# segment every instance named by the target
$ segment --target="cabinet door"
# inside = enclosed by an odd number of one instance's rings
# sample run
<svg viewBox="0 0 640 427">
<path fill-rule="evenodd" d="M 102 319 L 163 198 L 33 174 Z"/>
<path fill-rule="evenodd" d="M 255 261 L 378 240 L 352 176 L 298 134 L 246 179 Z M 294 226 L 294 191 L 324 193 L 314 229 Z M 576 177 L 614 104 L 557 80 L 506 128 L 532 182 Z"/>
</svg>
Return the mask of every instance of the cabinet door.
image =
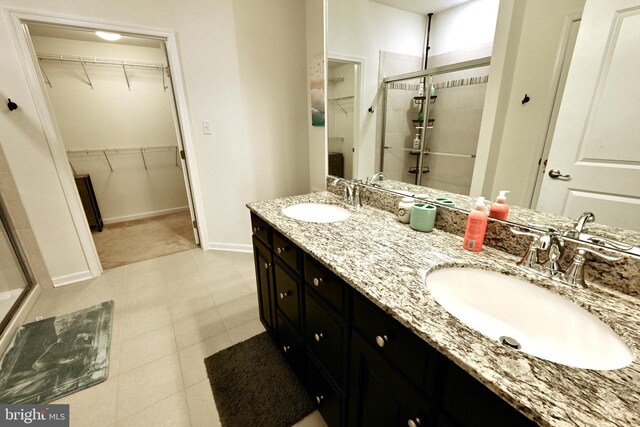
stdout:
<svg viewBox="0 0 640 427">
<path fill-rule="evenodd" d="M 361 427 L 370 426 L 432 426 L 435 412 L 431 403 L 420 391 L 397 370 L 373 350 L 355 331 L 352 340 L 352 360 L 349 416 L 350 420 L 349 425 Z"/>
<path fill-rule="evenodd" d="M 254 256 L 259 307 L 260 320 L 270 334 L 275 337 L 275 312 L 272 272 L 273 267 L 272 265 L 270 252 L 261 245 L 254 236 Z"/>
</svg>

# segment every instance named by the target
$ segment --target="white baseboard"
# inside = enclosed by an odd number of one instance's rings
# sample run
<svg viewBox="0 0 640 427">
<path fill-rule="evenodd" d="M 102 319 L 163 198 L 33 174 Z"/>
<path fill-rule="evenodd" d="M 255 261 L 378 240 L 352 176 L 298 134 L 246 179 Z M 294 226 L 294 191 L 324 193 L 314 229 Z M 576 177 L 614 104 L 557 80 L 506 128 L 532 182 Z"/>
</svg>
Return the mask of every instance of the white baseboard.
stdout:
<svg viewBox="0 0 640 427">
<path fill-rule="evenodd" d="M 67 285 L 81 281 L 90 279 L 93 277 L 89 269 L 82 271 L 66 275 L 55 277 L 52 278 L 52 282 L 54 287 L 58 287 L 62 286 Z"/>
<path fill-rule="evenodd" d="M 41 285 L 36 284 L 21 304 L 17 312 L 16 312 L 7 326 L 4 332 L 0 337 L 0 355 L 2 355 L 10 344 L 17 330 L 25 321 L 27 316 L 35 304 L 42 290 Z"/>
<path fill-rule="evenodd" d="M 254 250 L 251 245 L 239 244 L 231 244 L 223 243 L 209 242 L 205 250 L 229 251 L 236 252 L 243 252 L 250 253 Z"/>
<path fill-rule="evenodd" d="M 135 214 L 109 218 L 103 218 L 103 224 L 110 224 L 115 223 L 135 220 L 148 218 L 175 213 L 183 212 L 189 210 L 189 206 L 184 206 L 182 207 L 173 208 L 167 209 L 147 212 Z"/>
</svg>

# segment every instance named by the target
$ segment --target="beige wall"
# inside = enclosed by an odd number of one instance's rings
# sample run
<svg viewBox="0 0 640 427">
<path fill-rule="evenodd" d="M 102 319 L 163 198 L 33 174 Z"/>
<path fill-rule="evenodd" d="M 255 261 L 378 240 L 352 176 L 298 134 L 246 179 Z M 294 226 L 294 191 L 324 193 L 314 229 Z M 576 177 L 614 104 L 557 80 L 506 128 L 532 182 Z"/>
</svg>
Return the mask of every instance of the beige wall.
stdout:
<svg viewBox="0 0 640 427">
<path fill-rule="evenodd" d="M 212 1 L 195 0 L 155 3 L 118 0 L 107 2 L 92 1 L 75 3 L 59 0 L 45 2 L 34 0 L 0 0 L 2 8 L 19 8 L 40 13 L 137 27 L 167 29 L 176 33 L 198 166 L 201 174 L 191 177 L 200 183 L 209 231 L 202 246 L 216 248 L 249 249 L 250 239 L 249 215 L 243 204 L 249 201 L 305 192 L 309 189 L 308 156 L 308 115 L 306 97 L 305 3 L 295 0 L 280 0 L 275 2 L 218 0 Z M 2 144 L 47 266 L 54 277 L 69 276 L 88 269 L 50 154 L 9 26 L 7 14 L 3 13 L 4 25 L 0 26 L 0 76 L 0 95 L 4 98 L 10 97 L 21 106 L 18 113 L 0 115 L 0 126 L 3 130 Z M 211 120 L 212 135 L 202 135 L 201 120 Z"/>
</svg>

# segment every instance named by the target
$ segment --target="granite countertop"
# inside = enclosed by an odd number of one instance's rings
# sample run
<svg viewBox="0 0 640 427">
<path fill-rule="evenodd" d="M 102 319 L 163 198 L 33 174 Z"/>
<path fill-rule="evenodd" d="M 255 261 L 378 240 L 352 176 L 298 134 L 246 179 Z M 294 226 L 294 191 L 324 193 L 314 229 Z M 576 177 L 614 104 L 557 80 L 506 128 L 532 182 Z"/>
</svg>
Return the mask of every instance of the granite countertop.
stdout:
<svg viewBox="0 0 640 427">
<path fill-rule="evenodd" d="M 516 268 L 517 257 L 486 246 L 479 254 L 462 249 L 462 238 L 437 230 L 430 233 L 420 233 L 397 221 L 393 214 L 367 206 L 356 210 L 350 207 L 353 216 L 342 222 L 322 224 L 302 222 L 281 215 L 282 208 L 297 203 L 309 202 L 341 204 L 340 198 L 328 191 L 247 204 L 249 209 L 264 219 L 305 251 L 315 257 L 354 288 L 527 416 L 541 425 L 556 426 L 640 426 L 640 303 L 638 299 L 592 283 L 588 289 L 576 290 L 556 285 Z M 477 268 L 498 271 L 520 277 L 544 287 L 571 300 L 594 314 L 613 329 L 633 351 L 634 360 L 627 368 L 611 371 L 595 371 L 567 367 L 506 348 L 462 324 L 435 301 L 424 283 L 425 275 L 437 269 L 452 266 Z"/>
</svg>

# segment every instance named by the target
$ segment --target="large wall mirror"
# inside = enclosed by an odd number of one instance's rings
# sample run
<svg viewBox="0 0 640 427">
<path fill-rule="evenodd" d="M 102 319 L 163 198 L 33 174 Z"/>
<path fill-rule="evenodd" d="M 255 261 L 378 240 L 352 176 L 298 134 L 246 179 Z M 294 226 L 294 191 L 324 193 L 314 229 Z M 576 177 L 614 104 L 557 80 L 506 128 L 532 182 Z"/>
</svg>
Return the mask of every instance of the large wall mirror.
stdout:
<svg viewBox="0 0 640 427">
<path fill-rule="evenodd" d="M 584 211 L 594 212 L 598 223 L 640 231 L 640 116 L 640 67 L 640 0 L 469 0 L 327 0 L 328 97 L 335 123 L 344 130 L 337 131 L 328 115 L 328 152 L 340 152 L 349 166 L 342 169 L 346 177 L 363 178 L 381 170 L 391 179 L 494 200 L 499 190 L 509 190 L 508 204 L 576 218 Z M 423 70 L 428 39 L 427 74 L 411 78 L 411 73 Z"/>
</svg>

